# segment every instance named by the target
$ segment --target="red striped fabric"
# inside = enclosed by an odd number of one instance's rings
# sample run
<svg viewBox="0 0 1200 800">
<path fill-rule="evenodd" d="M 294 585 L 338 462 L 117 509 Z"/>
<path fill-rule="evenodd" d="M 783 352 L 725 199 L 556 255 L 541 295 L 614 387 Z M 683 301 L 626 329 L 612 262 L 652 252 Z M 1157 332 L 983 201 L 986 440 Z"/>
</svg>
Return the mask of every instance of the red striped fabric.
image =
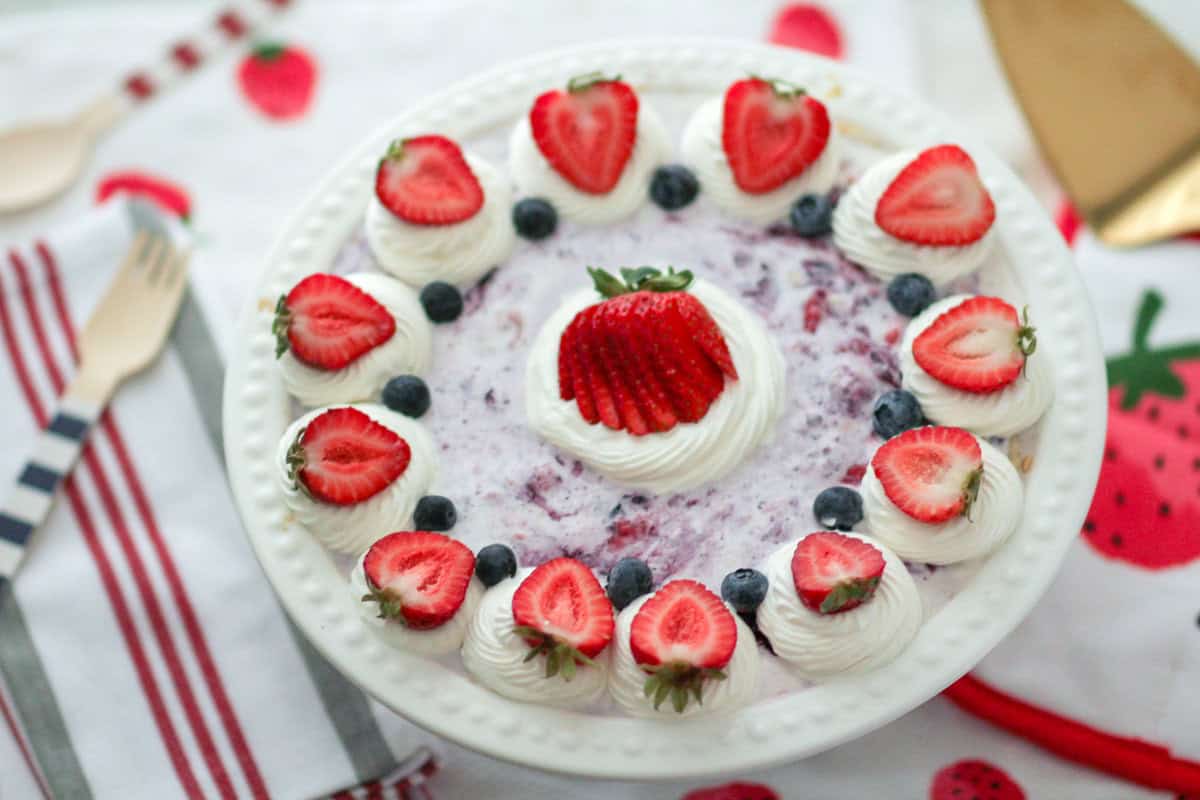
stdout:
<svg viewBox="0 0 1200 800">
<path fill-rule="evenodd" d="M 9 729 L 25 763 L 38 786 L 43 797 L 47 800 L 52 800 L 49 790 L 41 773 L 36 764 L 29 749 L 28 744 L 11 710 L 2 690 L 0 690 L 0 715 Z"/>
<path fill-rule="evenodd" d="M 167 709 L 151 667 L 128 605 L 107 554 L 101 545 L 90 507 L 86 502 L 73 476 L 67 476 L 63 482 L 64 491 L 90 554 L 96 565 L 102 585 L 112 607 L 117 624 L 127 647 L 151 714 L 162 738 L 162 742 L 186 796 L 201 799 L 202 794 Z M 44 404 L 35 387 L 17 337 L 6 291 L 0 286 L 0 332 L 20 388 L 37 426 L 46 427 L 48 417 Z M 91 444 L 85 444 L 83 451 L 85 458 L 84 468 L 94 477 L 96 466 L 87 456 L 92 450 Z M 15 265 L 21 260 L 16 252 L 10 251 L 10 261 Z"/>
<path fill-rule="evenodd" d="M 211 654 L 204 632 L 158 523 L 140 477 L 126 446 L 118 424 L 107 410 L 101 417 L 100 427 L 108 438 L 116 455 L 121 473 L 135 502 L 138 513 L 168 583 L 173 601 L 183 621 L 188 639 L 225 732 L 245 779 L 255 798 L 267 798 L 269 794 Z M 66 339 L 72 359 L 78 362 L 79 357 L 74 324 L 71 318 L 56 260 L 45 242 L 39 241 L 36 245 L 61 331 Z"/>
</svg>

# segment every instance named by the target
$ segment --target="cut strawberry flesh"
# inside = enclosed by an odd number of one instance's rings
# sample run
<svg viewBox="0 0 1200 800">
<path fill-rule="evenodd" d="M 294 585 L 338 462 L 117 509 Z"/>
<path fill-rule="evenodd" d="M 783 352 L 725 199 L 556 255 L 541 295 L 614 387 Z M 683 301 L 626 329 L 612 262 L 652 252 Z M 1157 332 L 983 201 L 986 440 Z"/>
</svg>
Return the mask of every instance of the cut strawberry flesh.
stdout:
<svg viewBox="0 0 1200 800">
<path fill-rule="evenodd" d="M 573 558 L 557 558 L 543 564 L 527 576 L 513 595 L 512 606 L 514 621 L 517 626 L 533 629 L 548 637 L 571 646 L 587 657 L 594 657 L 611 641 L 614 625 L 612 606 L 604 591 L 590 569 Z"/>
<path fill-rule="evenodd" d="M 824 105 L 812 97 L 797 91 L 781 91 L 771 82 L 756 77 L 732 83 L 725 95 L 723 117 L 722 144 L 735 181 L 741 190 L 753 194 L 768 193 L 797 177 L 820 157 L 828 142 L 831 129 L 829 117 Z"/>
<path fill-rule="evenodd" d="M 606 194 L 616 186 L 633 151 L 637 130 L 638 98 L 630 86 L 617 80 L 599 80 L 581 88 L 548 91 L 537 98 L 530 113 L 532 135 L 540 151 L 554 169 L 567 181 L 580 191 L 591 194 Z"/>
<path fill-rule="evenodd" d="M 795 549 L 791 565 L 794 584 L 803 605 L 818 613 L 828 614 L 845 612 L 857 607 L 872 597 L 885 570 L 885 562 L 881 552 L 874 546 L 858 538 L 830 532 L 812 533 L 800 541 Z"/>
<path fill-rule="evenodd" d="M 427 135 L 404 140 L 393 145 L 379 164 L 376 176 L 376 194 L 381 203 L 400 219 L 416 225 L 445 225 L 458 223 L 473 217 L 482 207 L 485 199 L 481 185 L 467 163 L 458 145 L 444 136 Z"/>
<path fill-rule="evenodd" d="M 922 369 L 940 382 L 952 387 L 975 393 L 986 393 L 998 391 L 1010 385 L 1020 376 L 1025 364 L 1027 352 L 1032 352 L 1032 329 L 1023 327 L 1014 307 L 999 298 L 982 296 L 968 299 L 939 316 L 913 341 L 913 357 Z"/>
<path fill-rule="evenodd" d="M 352 283 L 336 275 L 319 273 L 304 278 L 284 297 L 276 318 L 276 334 L 286 332 L 286 346 L 298 360 L 316 368 L 328 370 L 342 369 L 376 347 L 388 341 L 395 333 L 395 320 L 387 308 Z"/>
<path fill-rule="evenodd" d="M 701 669 L 721 669 L 729 663 L 737 643 L 737 627 L 732 615 L 722 601 L 702 584 L 691 580 L 676 580 L 668 583 L 643 604 L 636 614 L 631 627 L 630 646 L 636 662 L 644 666 L 656 666 L 666 664 L 684 664 Z"/>
<path fill-rule="evenodd" d="M 877 225 L 892 236 L 911 243 L 938 246 L 963 246 L 978 241 L 987 233 L 995 219 L 994 203 L 978 175 L 974 162 L 966 152 L 954 145 L 943 145 L 923 151 L 895 177 L 882 194 L 876 206 L 875 219 Z"/>
<path fill-rule="evenodd" d="M 361 502 L 381 492 L 404 474 L 410 462 L 412 452 L 407 442 L 395 432 L 373 420 L 361 410 L 347 407 L 327 410 L 309 422 L 299 437 L 294 449 L 298 449 L 303 464 L 296 473 L 296 478 L 314 498 L 338 505 L 348 505 Z"/>
<path fill-rule="evenodd" d="M 376 592 L 370 599 L 398 604 L 400 616 L 409 627 L 421 630 L 438 627 L 453 617 L 462 604 L 474 571 L 475 559 L 472 551 L 460 542 L 437 532 L 396 532 L 384 537 L 373 544 L 364 557 L 364 571 L 370 586 Z"/>
<path fill-rule="evenodd" d="M 969 512 L 983 473 L 982 452 L 978 440 L 970 433 L 959 428 L 940 426 L 928 426 L 908 430 L 888 440 L 873 456 L 871 466 L 887 497 L 908 516 L 926 523 L 940 523 Z"/>
</svg>

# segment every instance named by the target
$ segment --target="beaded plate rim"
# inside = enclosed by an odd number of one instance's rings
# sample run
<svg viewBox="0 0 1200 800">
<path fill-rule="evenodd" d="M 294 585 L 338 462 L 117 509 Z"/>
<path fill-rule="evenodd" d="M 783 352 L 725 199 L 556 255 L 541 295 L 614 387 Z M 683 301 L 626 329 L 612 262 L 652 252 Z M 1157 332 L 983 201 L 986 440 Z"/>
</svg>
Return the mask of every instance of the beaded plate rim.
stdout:
<svg viewBox="0 0 1200 800">
<path fill-rule="evenodd" d="M 231 486 L 255 554 L 288 613 L 315 647 L 348 678 L 392 710 L 438 735 L 497 758 L 566 774 L 625 779 L 694 778 L 773 765 L 805 757 L 866 734 L 926 701 L 969 670 L 1025 617 L 1054 577 L 1087 512 L 1100 466 L 1106 419 L 1104 368 L 1094 316 L 1069 250 L 1044 210 L 1011 170 L 974 137 L 919 101 L 904 97 L 837 63 L 789 49 L 710 39 L 662 38 L 601 43 L 545 53 L 496 67 L 417 102 L 362 142 L 324 178 L 285 226 L 267 257 L 253 296 L 246 300 L 224 387 L 225 448 Z M 717 720 L 659 721 L 596 715 L 518 703 L 490 692 L 439 663 L 389 649 L 365 630 L 329 554 L 291 518 L 274 484 L 275 443 L 289 421 L 286 393 L 275 367 L 265 298 L 277 297 L 301 276 L 327 267 L 337 249 L 361 219 L 371 193 L 378 153 L 394 137 L 432 129 L 465 140 L 513 123 L 539 92 L 576 74 L 602 68 L 618 71 L 639 88 L 650 91 L 718 94 L 733 80 L 748 73 L 775 75 L 815 88 L 840 124 L 852 124 L 898 146 L 923 146 L 950 139 L 969 147 L 996 203 L 999 245 L 1006 249 L 1023 292 L 1040 298 L 1039 339 L 1055 363 L 1055 401 L 1042 421 L 1021 526 L 939 613 L 926 620 L 915 640 L 895 662 L 865 675 L 839 677 L 806 690 L 763 700 Z"/>
</svg>

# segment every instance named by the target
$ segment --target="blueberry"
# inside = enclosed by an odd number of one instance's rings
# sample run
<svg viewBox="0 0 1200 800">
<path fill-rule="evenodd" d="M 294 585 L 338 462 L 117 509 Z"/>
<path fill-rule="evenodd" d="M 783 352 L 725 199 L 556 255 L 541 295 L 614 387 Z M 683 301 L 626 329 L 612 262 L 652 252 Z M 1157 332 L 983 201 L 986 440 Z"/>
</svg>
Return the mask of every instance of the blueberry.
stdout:
<svg viewBox="0 0 1200 800">
<path fill-rule="evenodd" d="M 445 531 L 453 528 L 457 520 L 457 514 L 454 504 L 446 497 L 435 495 L 428 495 L 423 497 L 418 501 L 414 514 L 414 524 L 417 530 L 426 531 Z"/>
<path fill-rule="evenodd" d="M 450 284 L 442 281 L 435 281 L 425 286 L 420 293 L 420 301 L 428 317 L 435 323 L 451 322 L 459 317 L 463 309 L 463 299 L 457 288 Z"/>
<path fill-rule="evenodd" d="M 721 597 L 741 615 L 752 615 L 765 599 L 768 588 L 768 579 L 762 572 L 748 568 L 740 568 L 726 575 L 721 584 Z"/>
<path fill-rule="evenodd" d="M 512 220 L 518 234 L 527 239 L 538 240 L 548 237 L 556 230 L 558 218 L 556 210 L 549 202 L 541 198 L 524 198 L 515 204 L 512 214 Z"/>
<path fill-rule="evenodd" d="M 491 544 L 482 548 L 476 556 L 475 574 L 485 586 L 490 588 L 506 578 L 514 576 L 517 569 L 517 563 L 516 558 L 511 548 L 503 544 Z"/>
<path fill-rule="evenodd" d="M 921 407 L 913 394 L 905 390 L 895 389 L 885 393 L 876 400 L 873 411 L 873 427 L 875 432 L 885 440 L 905 431 L 922 425 L 925 421 Z"/>
<path fill-rule="evenodd" d="M 382 398 L 384 404 L 389 408 L 410 417 L 417 418 L 422 416 L 429 409 L 431 402 L 430 392 L 425 382 L 419 377 L 415 375 L 400 375 L 389 380 L 383 389 Z"/>
<path fill-rule="evenodd" d="M 682 208 L 693 202 L 699 191 L 699 184 L 694 174 L 687 167 L 680 165 L 668 165 L 657 168 L 653 174 L 649 192 L 654 203 L 664 210 L 670 211 Z"/>
<path fill-rule="evenodd" d="M 653 585 L 652 573 L 646 563 L 639 559 L 627 556 L 618 561 L 609 572 L 607 577 L 606 590 L 608 596 L 617 611 L 622 610 L 637 598 L 650 592 Z"/>
<path fill-rule="evenodd" d="M 794 231 L 803 237 L 815 237 L 828 234 L 832 228 L 833 203 L 828 195 L 809 194 L 801 197 L 793 206 L 789 215 L 789 222 Z"/>
<path fill-rule="evenodd" d="M 817 496 L 813 505 L 813 512 L 819 524 L 828 529 L 847 531 L 863 519 L 863 508 L 861 495 L 852 488 L 844 486 L 834 486 L 822 490 Z"/>
<path fill-rule="evenodd" d="M 887 290 L 888 300 L 898 313 L 911 317 L 918 315 L 935 301 L 936 295 L 934 287 L 930 281 L 922 275 L 914 273 L 897 275 L 889 284 Z"/>
</svg>

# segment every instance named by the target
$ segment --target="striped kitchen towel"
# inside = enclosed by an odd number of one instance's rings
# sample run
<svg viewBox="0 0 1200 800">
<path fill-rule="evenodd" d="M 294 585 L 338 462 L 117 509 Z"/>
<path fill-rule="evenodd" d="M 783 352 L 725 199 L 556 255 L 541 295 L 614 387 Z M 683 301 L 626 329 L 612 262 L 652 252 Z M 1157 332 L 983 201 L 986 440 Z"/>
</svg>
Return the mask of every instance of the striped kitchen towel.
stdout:
<svg viewBox="0 0 1200 800">
<path fill-rule="evenodd" d="M 290 625 L 251 555 L 225 481 L 220 444 L 221 361 L 204 318 L 188 297 L 164 355 L 151 369 L 127 383 L 93 427 L 77 467 L 63 485 L 47 523 L 34 537 L 24 568 L 10 585 L 0 586 L 0 798 L 209 798 L 430 797 L 425 781 L 437 766 L 427 737 L 362 696 L 314 652 Z M 106 203 L 70 230 L 0 252 L 0 475 L 11 487 L 40 429 L 46 426 L 77 359 L 76 335 L 140 225 L 173 225 L 136 200 Z"/>
</svg>

